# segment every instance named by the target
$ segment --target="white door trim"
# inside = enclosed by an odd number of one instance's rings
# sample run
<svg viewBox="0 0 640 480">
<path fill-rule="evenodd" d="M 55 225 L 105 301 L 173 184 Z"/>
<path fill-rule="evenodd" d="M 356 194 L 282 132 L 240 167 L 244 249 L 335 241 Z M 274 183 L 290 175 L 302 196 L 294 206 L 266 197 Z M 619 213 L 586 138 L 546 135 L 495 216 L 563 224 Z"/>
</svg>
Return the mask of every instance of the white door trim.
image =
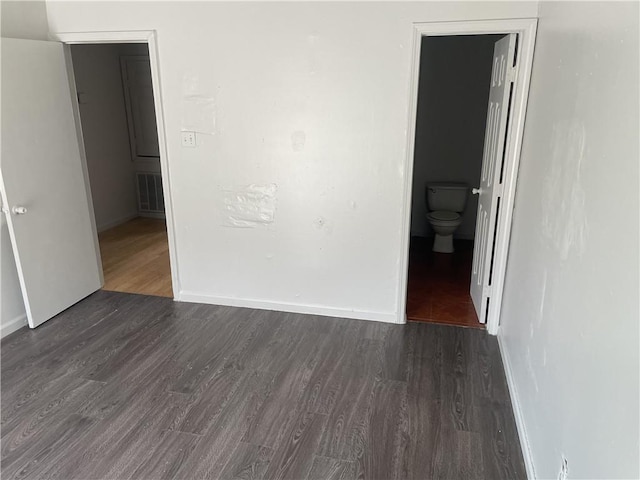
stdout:
<svg viewBox="0 0 640 480">
<path fill-rule="evenodd" d="M 162 101 L 159 62 L 156 31 L 152 30 L 142 31 L 118 31 L 96 32 L 55 32 L 50 34 L 50 40 L 62 42 L 67 45 L 78 44 L 148 43 L 152 80 L 160 158 L 161 173 L 164 196 L 167 231 L 173 293 L 174 299 L 178 298 L 181 290 L 179 278 L 178 260 L 175 233 L 175 222 L 173 207 L 172 191 L 170 187 L 170 181 L 168 155 L 164 117 L 164 109 Z M 86 164 L 83 141 L 80 139 L 83 160 Z M 74 103 L 79 115 L 79 108 L 77 104 L 77 96 Z"/>
<path fill-rule="evenodd" d="M 406 301 L 408 277 L 409 250 L 415 134 L 419 78 L 421 41 L 423 36 L 438 36 L 515 33 L 519 34 L 517 60 L 517 68 L 511 117 L 507 133 L 507 142 L 501 206 L 497 226 L 496 245 L 493 269 L 492 296 L 487 317 L 487 329 L 490 334 L 497 335 L 498 331 L 509 243 L 518 169 L 521 149 L 535 42 L 537 18 L 452 22 L 414 23 L 413 44 L 412 48 L 413 56 L 410 76 L 409 103 L 409 125 L 407 131 L 407 154 L 404 166 L 404 173 L 401 240 L 401 256 L 399 264 L 398 311 L 398 323 L 406 323 Z"/>
</svg>

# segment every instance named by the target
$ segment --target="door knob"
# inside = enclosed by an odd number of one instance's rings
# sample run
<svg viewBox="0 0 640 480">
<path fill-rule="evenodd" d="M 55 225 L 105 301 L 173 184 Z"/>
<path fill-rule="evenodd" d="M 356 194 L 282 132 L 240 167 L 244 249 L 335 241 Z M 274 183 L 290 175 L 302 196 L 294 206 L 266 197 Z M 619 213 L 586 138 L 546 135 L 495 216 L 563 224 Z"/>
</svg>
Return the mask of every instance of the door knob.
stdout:
<svg viewBox="0 0 640 480">
<path fill-rule="evenodd" d="M 15 215 L 23 215 L 27 213 L 27 208 L 23 206 L 14 206 L 12 209 L 12 213 Z"/>
<path fill-rule="evenodd" d="M 477 195 L 482 193 L 482 189 L 480 188 L 472 188 L 472 194 Z"/>
</svg>

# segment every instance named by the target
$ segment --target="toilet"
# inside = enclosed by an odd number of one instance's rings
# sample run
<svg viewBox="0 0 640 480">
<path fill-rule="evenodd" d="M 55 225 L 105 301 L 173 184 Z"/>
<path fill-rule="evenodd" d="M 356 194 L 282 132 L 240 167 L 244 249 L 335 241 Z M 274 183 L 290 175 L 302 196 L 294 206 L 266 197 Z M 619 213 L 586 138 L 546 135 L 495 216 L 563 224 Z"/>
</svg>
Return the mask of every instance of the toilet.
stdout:
<svg viewBox="0 0 640 480">
<path fill-rule="evenodd" d="M 466 204 L 469 187 L 468 184 L 452 182 L 433 182 L 426 185 L 426 200 L 428 212 L 427 218 L 432 227 L 435 232 L 435 237 L 433 247 L 433 252 L 446 253 L 454 253 L 453 240 L 453 234 L 462 222 L 462 217 Z"/>
</svg>

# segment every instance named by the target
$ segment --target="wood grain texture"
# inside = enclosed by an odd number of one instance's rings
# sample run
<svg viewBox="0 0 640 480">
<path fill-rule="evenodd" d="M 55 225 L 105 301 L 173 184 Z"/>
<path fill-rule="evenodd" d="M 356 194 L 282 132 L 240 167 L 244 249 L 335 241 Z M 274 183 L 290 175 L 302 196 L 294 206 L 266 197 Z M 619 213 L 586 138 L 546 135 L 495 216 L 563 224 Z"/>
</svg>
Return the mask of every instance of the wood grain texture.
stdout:
<svg viewBox="0 0 640 480">
<path fill-rule="evenodd" d="M 99 291 L 35 330 L 23 329 L 1 340 L 2 406 L 0 463 L 2 478 L 93 479 L 373 479 L 507 479 L 526 477 L 497 341 L 483 331 L 418 323 L 403 326 L 227 307 L 176 303 L 167 298 Z"/>
<path fill-rule="evenodd" d="M 266 474 L 267 478 L 282 480 L 283 479 L 300 479 L 305 478 L 312 464 L 315 450 L 327 419 L 326 416 L 307 412 L 301 412 L 287 436 L 275 452 Z"/>
<path fill-rule="evenodd" d="M 314 458 L 308 475 L 306 480 L 356 480 L 357 476 L 357 465 L 353 462 L 343 461 L 328 457 L 314 456 Z"/>
<path fill-rule="evenodd" d="M 164 219 L 145 218 L 139 217 L 100 233 L 99 238 L 99 243 L 104 276 L 104 290 L 160 296 L 173 298 L 166 223 Z"/>
<path fill-rule="evenodd" d="M 269 464 L 274 451 L 266 447 L 258 446 L 244 443 L 240 443 L 227 463 L 227 465 L 220 475 L 220 478 L 232 480 L 256 480 L 264 478 L 266 470 Z"/>
</svg>

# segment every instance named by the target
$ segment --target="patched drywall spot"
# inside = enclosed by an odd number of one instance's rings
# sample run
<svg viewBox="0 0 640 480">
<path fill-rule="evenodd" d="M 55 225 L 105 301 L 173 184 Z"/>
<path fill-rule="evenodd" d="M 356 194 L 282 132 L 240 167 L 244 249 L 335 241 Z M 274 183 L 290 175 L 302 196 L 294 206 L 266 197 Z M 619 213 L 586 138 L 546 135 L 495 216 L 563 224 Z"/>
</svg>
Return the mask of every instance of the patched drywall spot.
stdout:
<svg viewBox="0 0 640 480">
<path fill-rule="evenodd" d="M 292 150 L 295 152 L 299 152 L 303 151 L 306 143 L 306 135 L 304 131 L 294 131 L 291 136 Z"/>
<path fill-rule="evenodd" d="M 562 259 L 566 260 L 571 253 L 580 257 L 585 251 L 588 225 L 587 220 L 585 202 L 586 197 L 582 182 L 581 173 L 582 165 L 586 152 L 585 128 L 582 123 L 572 123 L 560 122 L 554 126 L 552 136 L 552 156 L 550 172 L 542 187 L 541 197 L 545 214 L 542 224 L 542 232 L 550 241 L 559 252 Z"/>
<path fill-rule="evenodd" d="M 183 96 L 188 96 L 195 95 L 199 94 L 200 90 L 200 85 L 199 76 L 194 72 L 187 72 L 183 74 L 182 83 L 182 90 Z"/>
<path fill-rule="evenodd" d="M 228 227 L 245 228 L 253 228 L 261 226 L 267 226 L 273 223 L 276 209 L 276 200 L 277 184 L 251 184 L 249 185 L 239 186 L 223 189 L 223 225 Z"/>
<path fill-rule="evenodd" d="M 214 97 L 206 93 L 201 85 L 200 78 L 196 73 L 188 72 L 183 75 L 182 84 L 182 110 L 181 131 L 192 131 L 211 135 L 215 134 L 216 128 L 216 106 Z"/>
<path fill-rule="evenodd" d="M 199 95 L 183 96 L 182 105 L 182 120 L 181 127 L 182 131 L 193 131 L 199 133 L 207 134 L 211 135 L 215 134 L 216 124 L 216 110 L 214 98 Z"/>
</svg>

